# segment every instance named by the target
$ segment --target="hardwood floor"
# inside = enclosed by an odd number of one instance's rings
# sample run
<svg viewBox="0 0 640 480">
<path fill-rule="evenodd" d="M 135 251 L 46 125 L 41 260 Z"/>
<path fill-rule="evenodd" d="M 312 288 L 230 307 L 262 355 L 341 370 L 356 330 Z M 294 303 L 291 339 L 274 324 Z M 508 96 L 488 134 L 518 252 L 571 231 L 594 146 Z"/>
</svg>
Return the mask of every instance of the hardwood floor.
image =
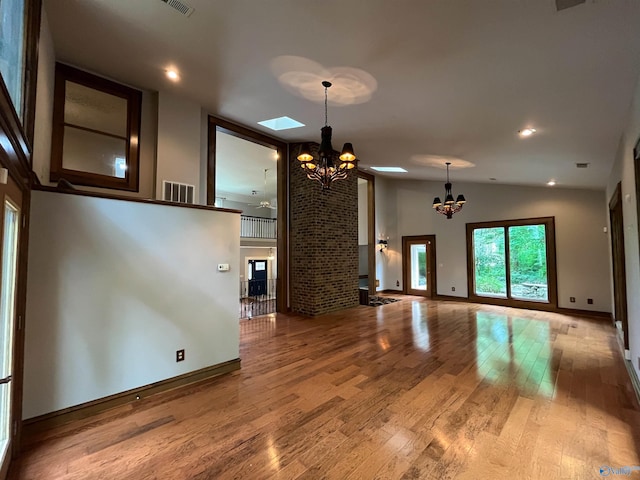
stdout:
<svg viewBox="0 0 640 480">
<path fill-rule="evenodd" d="M 455 302 L 441 302 L 409 297 L 402 301 L 375 308 L 365 306 L 313 319 L 279 314 L 241 321 L 241 370 L 202 384 L 114 410 L 97 417 L 30 437 L 24 453 L 13 466 L 10 478 L 17 479 L 404 479 L 578 479 L 601 478 L 599 467 L 639 466 L 640 410 L 616 343 L 614 329 L 606 320 Z"/>
</svg>

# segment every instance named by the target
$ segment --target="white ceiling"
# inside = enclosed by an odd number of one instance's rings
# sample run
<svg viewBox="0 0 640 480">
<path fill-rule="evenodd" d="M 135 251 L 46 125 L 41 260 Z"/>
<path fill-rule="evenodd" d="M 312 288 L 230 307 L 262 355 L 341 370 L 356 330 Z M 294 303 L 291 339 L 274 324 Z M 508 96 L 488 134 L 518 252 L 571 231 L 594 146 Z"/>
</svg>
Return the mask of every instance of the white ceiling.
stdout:
<svg viewBox="0 0 640 480">
<path fill-rule="evenodd" d="M 452 180 L 488 182 L 492 176 L 500 183 L 542 185 L 553 177 L 561 186 L 604 188 L 624 126 L 640 68 L 640 0 L 588 0 L 583 4 L 557 13 L 554 0 L 225 0 L 182 0 L 196 10 L 189 18 L 181 15 L 159 0 L 44 0 L 58 58 L 144 89 L 168 90 L 197 101 L 214 114 L 288 141 L 317 140 L 324 121 L 321 79 L 335 82 L 328 97 L 342 105 L 329 105 L 329 124 L 333 126 L 335 149 L 350 140 L 363 166 L 400 165 L 410 173 L 387 176 L 443 180 L 444 171 L 425 164 L 422 155 L 448 156 L 474 163 L 475 167 L 452 171 Z M 300 121 L 308 126 L 274 134 L 256 122 L 284 115 Z M 173 84 L 162 75 L 170 65 L 180 70 L 181 80 Z M 539 133 L 523 141 L 515 132 L 530 125 Z M 576 169 L 575 162 L 589 162 L 589 169 Z M 302 93 L 291 85 L 304 86 Z"/>
</svg>

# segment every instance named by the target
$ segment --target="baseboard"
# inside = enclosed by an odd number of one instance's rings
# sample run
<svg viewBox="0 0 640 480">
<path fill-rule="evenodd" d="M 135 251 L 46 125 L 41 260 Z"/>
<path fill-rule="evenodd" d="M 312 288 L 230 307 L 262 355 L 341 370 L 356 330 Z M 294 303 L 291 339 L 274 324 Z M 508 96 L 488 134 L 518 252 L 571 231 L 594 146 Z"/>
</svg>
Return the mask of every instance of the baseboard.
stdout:
<svg viewBox="0 0 640 480">
<path fill-rule="evenodd" d="M 625 360 L 624 363 L 627 369 L 638 403 L 640 403 L 640 382 L 638 378 L 637 374 L 630 360 Z"/>
<path fill-rule="evenodd" d="M 99 414 L 111 409 L 134 402 L 178 388 L 186 386 L 240 369 L 240 358 L 218 364 L 144 386 L 122 392 L 78 405 L 24 420 L 23 424 L 23 435 L 27 436 L 75 421 L 85 419 Z"/>
<path fill-rule="evenodd" d="M 596 311 L 566 308 L 562 307 L 558 307 L 554 312 L 569 315 L 575 315 L 595 317 L 600 318 L 604 318 L 610 321 L 614 321 L 613 320 L 611 312 Z"/>
</svg>

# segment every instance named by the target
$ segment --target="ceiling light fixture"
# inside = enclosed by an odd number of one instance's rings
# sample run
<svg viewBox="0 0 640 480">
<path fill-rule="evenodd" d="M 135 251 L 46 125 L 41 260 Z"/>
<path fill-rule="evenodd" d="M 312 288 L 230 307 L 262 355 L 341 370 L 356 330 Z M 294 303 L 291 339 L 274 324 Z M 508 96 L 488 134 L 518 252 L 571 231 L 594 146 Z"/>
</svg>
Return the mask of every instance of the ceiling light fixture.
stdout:
<svg viewBox="0 0 640 480">
<path fill-rule="evenodd" d="M 521 130 L 518 132 L 521 137 L 528 137 L 536 133 L 536 129 L 532 128 L 526 128 L 522 130 Z"/>
<path fill-rule="evenodd" d="M 376 171 L 388 173 L 407 173 L 407 170 L 401 167 L 372 167 L 370 168 Z"/>
<path fill-rule="evenodd" d="M 556 181 L 554 180 L 549 180 L 551 181 L 547 182 L 547 185 L 552 186 L 556 185 Z"/>
<path fill-rule="evenodd" d="M 445 200 L 443 205 L 439 197 L 435 197 L 433 203 L 433 207 L 436 211 L 438 213 L 445 215 L 447 219 L 451 219 L 453 214 L 461 210 L 466 200 L 463 194 L 458 195 L 455 201 L 454 200 L 451 189 L 452 185 L 449 179 L 449 167 L 452 162 L 446 162 L 447 176 L 447 181 L 445 185 Z"/>
<path fill-rule="evenodd" d="M 179 75 L 176 70 L 172 69 L 167 69 L 166 72 L 166 77 L 173 81 L 177 81 L 179 79 Z"/>
<path fill-rule="evenodd" d="M 327 114 L 328 97 L 327 90 L 333 85 L 327 81 L 323 81 L 322 84 L 325 90 L 325 125 L 321 130 L 321 141 L 318 152 L 319 161 L 316 161 L 311 153 L 310 146 L 308 143 L 303 144 L 300 152 L 297 158 L 301 163 L 301 167 L 305 170 L 308 178 L 320 182 L 323 190 L 328 190 L 333 181 L 346 178 L 349 170 L 355 168 L 357 160 L 351 143 L 345 143 L 339 158 L 340 162 L 337 168 L 334 162 L 335 153 L 331 144 L 332 132 L 332 128 L 328 125 Z"/>
</svg>

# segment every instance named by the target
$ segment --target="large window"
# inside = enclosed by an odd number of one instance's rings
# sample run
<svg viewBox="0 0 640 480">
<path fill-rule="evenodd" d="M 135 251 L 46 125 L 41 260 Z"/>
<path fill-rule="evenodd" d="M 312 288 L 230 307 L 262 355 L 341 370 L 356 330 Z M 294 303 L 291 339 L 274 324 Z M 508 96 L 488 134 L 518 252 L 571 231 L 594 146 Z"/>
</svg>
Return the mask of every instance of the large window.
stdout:
<svg viewBox="0 0 640 480">
<path fill-rule="evenodd" d="M 107 188 L 138 191 L 138 173 L 139 159 L 138 150 L 141 108 L 141 92 L 62 64 L 57 64 L 55 85 L 52 141 L 51 182 L 63 178 L 73 183 Z"/>
<path fill-rule="evenodd" d="M 0 5 L 0 73 L 19 118 L 22 118 L 23 110 L 23 86 L 25 58 L 25 0 L 1 0 Z"/>
<path fill-rule="evenodd" d="M 554 222 L 552 217 L 533 219 L 467 224 L 467 234 L 469 265 L 470 296 L 477 300 L 516 306 L 522 302 L 537 302 L 554 306 L 557 304 L 555 269 L 555 243 Z"/>
</svg>

